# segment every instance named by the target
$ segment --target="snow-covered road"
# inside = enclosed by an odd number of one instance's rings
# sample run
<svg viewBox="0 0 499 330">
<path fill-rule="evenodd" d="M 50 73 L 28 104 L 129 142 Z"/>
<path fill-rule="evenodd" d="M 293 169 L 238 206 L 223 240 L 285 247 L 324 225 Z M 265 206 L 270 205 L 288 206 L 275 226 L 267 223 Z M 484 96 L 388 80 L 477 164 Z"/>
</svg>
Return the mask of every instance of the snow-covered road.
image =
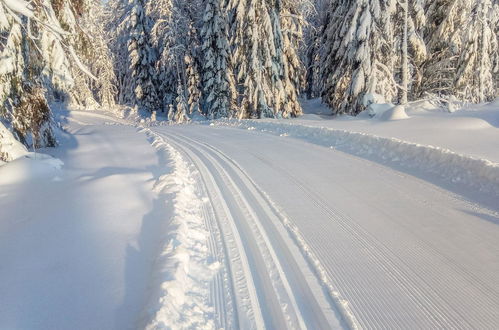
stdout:
<svg viewBox="0 0 499 330">
<path fill-rule="evenodd" d="M 75 138 L 64 141 L 61 148 L 50 152 L 65 162 L 64 172 L 55 180 L 38 186 L 26 182 L 1 186 L 0 221 L 0 328 L 23 329 L 43 328 L 104 329 L 176 327 L 302 329 L 361 328 L 495 328 L 499 322 L 499 206 L 487 201 L 488 208 L 463 197 L 484 194 L 457 194 L 459 186 L 450 193 L 446 185 L 419 170 L 414 176 L 408 168 L 388 166 L 338 150 L 287 136 L 269 134 L 253 129 L 203 125 L 136 127 L 101 115 L 73 112 L 67 126 Z"/>
</svg>

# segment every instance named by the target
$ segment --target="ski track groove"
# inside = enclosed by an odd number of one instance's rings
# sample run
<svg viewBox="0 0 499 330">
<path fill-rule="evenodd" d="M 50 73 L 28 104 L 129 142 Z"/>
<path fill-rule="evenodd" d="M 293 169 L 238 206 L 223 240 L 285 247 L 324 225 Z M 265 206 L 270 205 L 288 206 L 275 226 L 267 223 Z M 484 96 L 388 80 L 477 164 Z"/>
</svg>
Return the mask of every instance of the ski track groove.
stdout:
<svg viewBox="0 0 499 330">
<path fill-rule="evenodd" d="M 293 324 L 300 324 L 304 329 L 304 324 L 299 315 L 294 314 L 290 315 L 285 312 L 289 306 L 289 297 L 283 301 L 282 288 L 276 286 L 279 282 L 275 280 L 278 276 L 275 264 L 273 264 L 273 260 L 272 254 L 269 250 L 267 244 L 268 241 L 262 233 L 261 228 L 258 228 L 258 224 L 250 220 L 257 218 L 247 201 L 244 199 L 243 194 L 237 187 L 223 167 L 219 165 L 217 167 L 215 160 L 211 158 L 211 163 L 216 166 L 218 172 L 224 183 L 231 191 L 245 219 L 248 219 L 250 230 L 253 234 L 259 246 L 258 248 L 263 259 L 259 262 L 254 261 L 252 265 L 256 265 L 263 261 L 268 271 L 259 272 L 254 276 L 261 281 L 260 277 L 268 276 L 277 300 L 283 314 L 284 315 L 277 320 L 278 324 L 273 325 L 274 328 L 281 328 L 284 326 L 292 328 Z M 254 253 L 248 253 L 250 258 L 259 256 L 259 254 Z M 272 288 L 267 288 L 264 292 L 272 291 Z M 243 223 L 239 223 L 239 227 L 243 227 Z M 291 305 L 296 305 L 296 303 L 291 302 Z M 281 279 L 285 282 L 285 277 Z M 245 229 L 240 230 L 244 233 Z M 267 299 L 261 299 L 266 302 Z M 204 155 L 208 158 L 211 156 Z M 281 276 L 284 275 L 281 271 Z"/>
<path fill-rule="evenodd" d="M 203 175 L 203 180 L 207 187 L 211 187 L 210 198 L 214 210 L 225 210 L 224 214 L 219 214 L 214 216 L 219 221 L 218 228 L 224 228 L 223 233 L 224 238 L 222 241 L 226 247 L 224 249 L 230 260 L 226 265 L 232 274 L 230 283 L 233 286 L 231 291 L 234 293 L 231 297 L 239 298 L 239 303 L 236 302 L 236 307 L 238 311 L 237 317 L 234 323 L 245 326 L 249 326 L 262 323 L 256 320 L 263 319 L 262 315 L 255 316 L 255 313 L 259 314 L 260 310 L 254 297 L 257 293 L 250 293 L 256 289 L 252 288 L 248 288 L 248 282 L 252 280 L 246 278 L 252 275 L 242 270 L 249 267 L 242 264 L 247 264 L 246 256 L 241 256 L 239 252 L 244 252 L 240 239 L 235 238 L 231 222 L 227 217 L 228 208 L 220 198 L 221 194 L 219 191 L 213 194 L 213 190 L 218 190 L 215 183 L 206 181 L 207 176 Z M 191 155 L 188 154 L 189 159 L 196 163 Z M 174 143 L 181 150 L 178 144 Z"/>
<path fill-rule="evenodd" d="M 260 189 L 243 169 L 234 161 L 224 154 L 219 150 L 214 147 L 207 144 L 196 141 L 185 136 L 182 136 L 182 139 L 190 141 L 204 148 L 209 149 L 223 162 L 227 163 L 235 169 L 241 172 L 246 178 L 244 178 L 250 182 L 261 196 L 269 205 L 271 209 L 273 209 L 277 216 L 282 222 L 283 215 L 273 204 L 269 199 L 269 197 Z M 359 325 L 355 318 L 348 309 L 348 303 L 342 300 L 341 303 L 345 303 L 345 305 L 339 306 L 334 306 L 335 309 L 339 309 L 344 308 L 347 310 L 347 315 L 341 315 L 346 320 L 342 320 L 351 328 L 359 328 Z M 333 301 L 339 297 L 331 297 L 330 299 Z M 175 138 L 179 138 L 179 135 L 175 135 Z M 300 252 L 303 254 L 304 253 L 300 248 Z M 289 233 L 289 229 L 285 230 Z M 332 304 L 339 304 L 336 302 Z M 318 262 L 315 259 L 314 262 Z M 313 270 L 312 273 L 316 273 Z M 347 319 L 352 318 L 349 320 Z"/>
<path fill-rule="evenodd" d="M 330 210 L 315 201 L 318 196 L 315 196 L 309 192 L 310 191 L 300 184 L 301 189 L 304 189 L 304 191 L 316 205 L 318 209 L 322 211 L 324 215 L 329 215 L 338 218 L 338 215 L 335 213 L 331 213 L 331 210 Z M 366 324 L 359 324 L 363 327 L 369 328 L 370 327 L 381 327 L 384 325 L 377 322 L 376 312 L 368 309 L 367 314 L 371 316 L 370 323 Z M 331 259 L 328 255 L 324 255 L 320 251 L 315 251 L 315 254 L 320 256 L 326 260 L 331 261 Z M 319 246 L 325 246 L 322 244 L 331 239 L 328 236 L 320 240 Z M 371 305 L 377 304 L 375 297 L 367 297 L 372 301 Z M 385 272 L 391 272 L 390 268 L 384 267 Z M 348 288 L 356 287 L 350 283 L 349 283 Z M 330 275 L 335 273 L 333 272 L 335 271 L 329 270 Z M 370 251 L 369 247 L 365 246 L 366 250 Z M 339 278 L 348 278 L 346 275 Z M 359 267 L 358 271 L 360 272 L 363 270 Z M 409 323 L 404 326 L 408 326 L 412 323 Z M 349 249 L 344 249 L 345 253 Z M 396 276 L 392 276 L 392 278 L 396 279 Z M 419 306 L 424 307 L 424 303 Z M 295 179 L 292 176 L 291 179 Z M 321 233 L 326 231 L 320 231 Z M 397 326 L 392 324 L 391 326 Z M 349 303 L 352 304 L 351 300 Z M 319 235 L 322 237 L 324 235 Z"/>
<path fill-rule="evenodd" d="M 206 226 L 209 230 L 210 234 L 208 243 L 211 254 L 225 267 L 221 267 L 220 271 L 216 275 L 210 289 L 210 300 L 215 307 L 217 319 L 220 328 L 227 329 L 233 328 L 233 324 L 238 322 L 234 319 L 233 302 L 231 298 L 232 296 L 233 298 L 232 287 L 226 283 L 228 276 L 225 253 L 220 253 L 220 251 L 225 251 L 226 248 L 223 243 L 219 229 L 216 225 L 216 221 L 214 211 L 208 207 L 208 203 L 205 202 L 202 207 L 203 216 Z M 203 181 L 199 180 L 198 183 L 198 190 L 202 192 L 202 196 L 206 196 L 208 195 L 201 183 Z"/>
<path fill-rule="evenodd" d="M 226 166 L 229 165 L 226 169 L 227 171 L 231 171 L 233 176 L 239 180 L 241 180 L 243 184 L 241 186 L 245 187 L 250 192 L 254 190 L 252 194 L 248 194 L 247 196 L 253 196 L 250 198 L 256 198 L 257 202 L 256 204 L 260 205 L 263 212 L 269 212 L 267 216 L 274 212 L 273 217 L 279 218 L 280 214 L 275 213 L 277 210 L 273 207 L 272 202 L 268 200 L 268 196 L 267 196 L 260 191 L 258 187 L 251 187 L 255 183 L 249 178 L 244 178 L 248 175 L 236 164 L 231 164 L 232 160 L 221 154 L 228 159 L 224 160 L 220 155 L 216 154 L 219 151 L 215 150 L 209 150 L 212 154 L 220 160 L 216 161 L 212 158 L 212 161 L 215 161 L 218 166 L 224 162 Z M 280 269 L 283 267 L 278 267 L 277 273 L 273 273 L 274 284 L 277 283 L 280 285 L 281 281 L 277 281 L 274 279 L 279 279 L 284 280 L 285 285 L 285 289 L 277 287 L 275 292 L 281 292 L 280 297 L 287 295 L 287 297 L 284 297 L 284 302 L 281 307 L 284 310 L 295 310 L 291 314 L 287 316 L 287 320 L 292 320 L 290 326 L 294 323 L 299 324 L 301 328 L 306 328 L 306 326 L 301 319 L 303 318 L 299 313 L 299 308 L 294 300 L 293 295 L 291 289 L 287 283 L 286 276 L 284 272 Z M 279 265 L 279 259 L 273 249 L 272 244 L 269 239 L 265 239 L 266 235 L 266 231 L 259 222 L 254 223 L 254 227 L 258 237 L 258 232 L 259 230 L 262 236 L 263 233 L 263 243 L 267 244 L 267 248 L 270 248 L 270 254 L 275 260 L 269 259 L 271 263 L 274 262 L 274 268 L 276 264 Z M 190 139 L 186 137 L 182 138 L 187 139 L 199 145 L 199 146 L 191 146 L 198 152 L 200 152 L 199 147 L 200 146 L 205 148 L 207 147 L 196 141 Z M 316 323 L 318 328 L 327 328 L 328 326 L 323 323 Z M 218 169 L 221 169 L 230 179 L 230 176 L 225 170 L 223 166 Z M 245 201 L 246 207 L 251 210 L 251 207 L 248 201 Z M 171 136 L 170 138 L 175 139 L 179 139 L 179 135 L 175 135 L 175 137 Z M 288 236 L 288 231 L 283 227 L 284 233 Z M 246 196 L 239 191 L 238 196 Z M 238 171 L 242 172 L 242 176 L 236 173 Z M 237 186 L 232 181 L 232 187 Z M 258 199 L 262 200 L 264 202 L 258 202 Z M 245 179 L 249 183 L 244 183 Z M 270 273 L 272 273 L 272 268 L 270 268 Z M 355 324 L 351 328 L 356 328 Z M 263 210 L 264 208 L 268 209 L 268 211 Z M 258 216 L 253 219 L 257 220 Z M 184 140 L 184 145 L 187 141 Z M 252 210 L 253 214 L 256 211 Z M 295 241 L 292 238 L 291 242 Z M 308 264 L 305 260 L 305 265 Z M 272 267 L 272 264 L 267 266 Z M 292 300 L 290 305 L 289 300 Z M 211 157 L 209 154 L 207 157 Z M 333 311 L 335 308 L 333 306 Z M 265 246 L 262 248 L 265 249 Z M 313 274 L 313 271 L 310 272 Z M 328 301 L 327 299 L 324 301 Z M 285 308 L 284 303 L 286 306 Z"/>
<path fill-rule="evenodd" d="M 235 323 L 244 328 L 250 329 L 262 327 L 263 323 L 260 309 L 256 298 L 256 290 L 252 286 L 251 273 L 248 272 L 247 260 L 245 255 L 240 256 L 239 252 L 244 252 L 240 238 L 234 235 L 230 221 L 227 216 L 231 216 L 228 208 L 223 199 L 220 198 L 221 194 L 217 186 L 214 182 L 207 181 L 206 178 L 213 178 L 202 174 L 209 173 L 206 168 L 197 166 L 209 195 L 213 210 L 217 213 L 217 209 L 226 211 L 220 214 L 215 214 L 216 225 L 223 233 L 224 238 L 222 241 L 226 256 L 231 260 L 225 264 L 229 271 L 231 290 L 234 294 L 232 296 L 237 311 L 234 315 Z M 197 163 L 192 159 L 192 155 L 188 153 L 179 145 L 170 139 L 166 142 L 163 136 L 149 129 L 146 129 L 153 135 L 171 145 L 189 159 L 193 165 Z M 246 277 L 250 277 L 249 281 Z"/>
</svg>

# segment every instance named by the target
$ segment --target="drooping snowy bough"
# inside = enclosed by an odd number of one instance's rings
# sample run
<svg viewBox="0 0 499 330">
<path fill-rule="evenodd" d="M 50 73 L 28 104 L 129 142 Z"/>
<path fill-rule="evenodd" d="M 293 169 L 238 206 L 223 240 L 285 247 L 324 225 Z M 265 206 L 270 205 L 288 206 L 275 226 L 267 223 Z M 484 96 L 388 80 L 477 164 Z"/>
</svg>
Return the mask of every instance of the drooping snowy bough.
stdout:
<svg viewBox="0 0 499 330">
<path fill-rule="evenodd" d="M 0 0 L 0 33 L 3 37 L 0 41 L 0 119 L 19 141 L 29 147 L 41 147 L 57 145 L 53 130 L 53 121 L 49 103 L 54 100 L 65 101 L 75 105 L 96 105 L 100 103 L 108 105 L 113 104 L 113 76 L 108 74 L 111 63 L 103 45 L 103 35 L 95 39 L 97 46 L 89 53 L 90 39 L 79 23 L 85 20 L 88 9 L 97 6 L 101 6 L 100 2 L 92 0 L 79 1 L 75 0 L 67 0 L 54 2 L 47 0 L 32 2 L 21 0 Z M 98 79 L 81 60 L 91 62 L 100 74 Z"/>
</svg>

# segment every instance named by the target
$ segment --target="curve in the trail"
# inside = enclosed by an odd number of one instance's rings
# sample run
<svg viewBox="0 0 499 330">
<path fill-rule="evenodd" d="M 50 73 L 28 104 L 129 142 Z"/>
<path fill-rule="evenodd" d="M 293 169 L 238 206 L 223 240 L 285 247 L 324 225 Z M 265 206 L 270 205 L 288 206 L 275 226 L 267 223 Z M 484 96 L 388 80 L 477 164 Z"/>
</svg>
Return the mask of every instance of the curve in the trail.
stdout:
<svg viewBox="0 0 499 330">
<path fill-rule="evenodd" d="M 498 261 L 494 239 L 499 238 L 499 233 L 495 224 L 477 216 L 486 210 L 479 207 L 473 211 L 466 202 L 431 184 L 384 166 L 340 152 L 327 150 L 298 140 L 227 128 L 191 127 L 159 129 L 178 139 L 179 144 L 191 144 L 195 152 L 207 153 L 218 160 L 239 186 L 248 186 L 241 177 L 260 185 L 286 214 L 289 221 L 295 225 L 330 280 L 346 300 L 358 327 L 373 328 L 493 328 L 499 320 Z M 245 165 L 242 170 L 235 162 Z"/>
<path fill-rule="evenodd" d="M 253 303 L 252 313 L 261 313 L 265 327 L 274 329 L 293 328 L 329 329 L 340 325 L 328 299 L 318 283 L 314 289 L 309 286 L 311 270 L 304 271 L 304 266 L 308 269 L 306 261 L 296 262 L 298 252 L 289 250 L 293 242 L 280 223 L 279 216 L 271 203 L 246 176 L 246 175 L 225 156 L 216 150 L 179 134 L 172 135 L 163 132 L 159 134 L 172 142 L 176 148 L 183 150 L 198 168 L 202 175 L 216 210 L 223 209 L 224 217 L 231 219 L 232 235 L 238 236 L 241 244 L 239 253 L 247 258 L 247 266 L 243 271 L 247 281 L 253 281 L 257 301 Z M 354 323 L 348 321 L 345 323 L 353 325 Z M 239 267 L 231 263 L 231 267 Z"/>
</svg>

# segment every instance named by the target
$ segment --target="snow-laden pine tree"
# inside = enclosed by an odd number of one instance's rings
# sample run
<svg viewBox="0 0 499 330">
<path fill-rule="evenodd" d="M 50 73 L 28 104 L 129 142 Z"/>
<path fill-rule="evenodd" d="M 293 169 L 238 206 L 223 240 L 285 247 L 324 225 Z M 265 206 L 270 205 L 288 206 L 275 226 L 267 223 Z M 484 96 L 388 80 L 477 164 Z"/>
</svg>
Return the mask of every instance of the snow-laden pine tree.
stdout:
<svg viewBox="0 0 499 330">
<path fill-rule="evenodd" d="M 0 117 L 14 133 L 17 139 L 29 147 L 54 146 L 56 142 L 52 129 L 53 122 L 48 100 L 66 100 L 71 95 L 81 98 L 93 99 L 98 93 L 98 87 L 92 88 L 91 82 L 97 80 L 79 58 L 84 52 L 79 43 L 79 36 L 86 33 L 78 21 L 90 6 L 92 0 L 64 0 L 56 1 L 42 0 L 30 3 L 23 0 L 1 0 L 0 5 L 0 31 L 5 38 L 0 43 Z M 87 50 L 89 62 L 94 53 Z"/>
<path fill-rule="evenodd" d="M 197 57 L 193 55 L 192 49 L 185 57 L 186 71 L 187 85 L 188 101 L 187 99 L 188 109 L 188 114 L 193 115 L 201 112 L 200 103 L 201 94 L 200 87 L 201 80 L 198 67 L 199 67 Z"/>
<path fill-rule="evenodd" d="M 238 93 L 238 117 L 242 118 L 287 117 L 301 114 L 301 108 L 297 100 L 300 85 L 299 80 L 301 65 L 297 51 L 297 44 L 301 37 L 301 27 L 302 21 L 300 15 L 296 15 L 299 2 L 275 0 L 229 0 L 227 8 L 231 14 L 231 44 L 233 48 L 233 61 L 235 68 Z"/>
<path fill-rule="evenodd" d="M 44 80 L 44 84 L 49 90 L 54 98 L 57 100 L 63 101 L 68 99 L 70 90 L 74 88 L 75 82 L 71 68 L 71 59 L 77 59 L 71 40 L 71 31 L 67 31 L 62 27 L 63 23 L 60 21 L 54 8 L 49 0 L 42 0 L 40 5 L 35 7 L 35 14 L 43 24 L 51 26 L 42 30 L 39 35 L 40 45 L 40 52 L 43 58 L 43 68 L 42 75 Z M 64 5 L 68 0 L 56 4 L 55 8 L 58 9 L 57 4 Z M 82 66 L 78 59 L 74 64 Z"/>
<path fill-rule="evenodd" d="M 201 45 L 200 36 L 200 29 L 196 25 L 198 13 L 191 8 L 189 12 L 191 17 L 188 21 L 189 32 L 187 35 L 187 45 L 183 63 L 185 68 L 184 79 L 186 86 L 186 90 L 188 97 L 187 102 L 189 110 L 189 115 L 194 115 L 196 112 L 201 113 L 200 101 L 201 103 L 201 86 L 202 82 L 201 75 L 201 66 L 202 56 L 200 52 Z M 233 73 L 229 76 L 233 78 Z"/>
<path fill-rule="evenodd" d="M 298 51 L 303 38 L 303 32 L 304 18 L 302 14 L 304 10 L 304 2 L 296 0 L 276 0 L 272 6 L 272 12 L 271 16 L 274 28 L 274 34 L 276 50 L 274 57 L 273 71 L 274 75 L 272 79 L 274 100 L 273 108 L 276 116 L 285 118 L 298 116 L 302 114 L 302 109 L 298 99 L 304 75 L 304 68 L 299 55 Z"/>
<path fill-rule="evenodd" d="M 236 72 L 236 80 L 238 84 L 238 92 L 240 96 L 237 117 L 242 118 L 255 118 L 274 117 L 274 112 L 271 107 L 272 91 L 270 73 L 272 69 L 272 56 L 275 49 L 272 25 L 267 0 L 230 0 L 228 9 L 233 13 L 231 25 L 232 29 L 231 38 L 234 53 L 233 60 Z"/>
<path fill-rule="evenodd" d="M 158 58 L 155 64 L 155 69 L 157 73 L 157 88 L 158 92 L 161 96 L 161 112 L 166 113 L 175 102 L 178 83 L 178 59 L 176 58 L 175 47 L 177 41 L 175 27 L 176 18 L 174 14 L 174 0 L 160 0 L 156 1 L 147 1 L 147 14 L 150 18 L 152 22 L 151 37 L 152 46 L 157 50 Z"/>
<path fill-rule="evenodd" d="M 232 92 L 234 89 L 234 79 L 230 76 L 232 75 L 231 60 L 231 53 L 229 45 L 228 27 L 227 16 L 221 5 L 222 0 L 205 0 L 205 10 L 201 32 L 201 38 L 202 42 L 201 53 L 203 54 L 202 69 L 202 106 L 203 112 L 209 119 L 224 118 L 231 117 L 234 110 L 234 96 Z"/>
<path fill-rule="evenodd" d="M 304 43 L 306 47 L 302 55 L 306 67 L 305 86 L 304 91 L 308 100 L 320 96 L 321 81 L 320 74 L 320 60 L 321 40 L 320 36 L 323 35 L 323 31 L 327 25 L 328 21 L 328 12 L 329 0 L 317 0 L 313 2 L 313 8 L 309 13 L 304 35 Z"/>
<path fill-rule="evenodd" d="M 467 28 L 467 17 L 469 17 L 471 10 L 471 0 L 436 0 L 427 2 L 425 6 L 426 22 L 422 30 L 427 50 L 427 57 L 419 67 L 419 75 L 415 82 L 413 90 L 415 98 L 419 98 L 429 95 L 435 95 L 440 97 L 444 97 L 454 94 L 453 88 L 458 59 L 463 45 L 463 35 L 462 31 Z"/>
<path fill-rule="evenodd" d="M 69 64 L 63 44 L 63 31 L 54 15 L 50 2 L 44 1 L 31 6 L 26 1 L 0 1 L 0 33 L 4 37 L 0 42 L 0 120 L 13 132 L 15 137 L 28 147 L 43 147 L 56 145 L 56 140 L 53 133 L 52 115 L 46 99 L 47 92 L 44 86 L 52 86 L 52 82 L 61 82 L 61 85 L 70 85 L 72 81 L 68 68 Z M 37 36 L 33 35 L 30 31 L 38 31 Z"/>
<path fill-rule="evenodd" d="M 109 34 L 105 30 L 105 22 L 109 21 L 109 17 L 110 13 L 106 11 L 104 6 L 100 0 L 87 0 L 91 2 L 91 7 L 83 15 L 81 21 L 82 28 L 89 37 L 86 44 L 88 47 L 85 54 L 91 56 L 85 56 L 85 64 L 97 79 L 93 79 L 87 80 L 94 95 L 100 106 L 106 108 L 113 107 L 116 102 L 117 87 L 116 86 L 116 77 L 113 66 L 113 56 L 109 46 L 111 42 Z"/>
<path fill-rule="evenodd" d="M 160 99 L 157 84 L 159 78 L 155 66 L 157 58 L 157 51 L 153 44 L 152 30 L 153 24 L 150 17 L 146 11 L 146 0 L 118 0 L 107 3 L 112 14 L 112 18 L 106 28 L 113 41 L 111 47 L 114 59 L 114 70 L 117 78 L 118 96 L 118 103 L 142 108 L 151 111 L 160 109 Z"/>
<path fill-rule="evenodd" d="M 166 112 L 171 107 L 175 112 L 178 96 L 178 85 L 186 89 L 182 92 L 187 98 L 189 113 L 199 110 L 200 84 L 200 70 L 198 50 L 200 44 L 198 23 L 200 19 L 202 10 L 201 0 L 185 1 L 177 0 L 148 1 L 148 14 L 154 23 L 151 35 L 154 47 L 158 50 L 159 57 L 155 67 L 158 73 L 158 89 L 163 98 L 162 107 Z"/>
<path fill-rule="evenodd" d="M 71 97 L 70 100 L 73 104 L 80 106 L 91 107 L 99 106 L 112 107 L 115 102 L 116 86 L 115 88 L 116 78 L 114 72 L 112 59 L 108 45 L 109 41 L 108 34 L 105 33 L 104 25 L 107 19 L 107 15 L 104 10 L 104 6 L 100 0 L 83 0 L 77 1 L 73 0 L 58 3 L 61 8 L 54 8 L 58 12 L 59 20 L 66 30 L 71 33 L 71 37 L 68 41 L 72 46 L 78 56 L 77 59 L 81 59 L 86 69 L 94 74 L 91 76 L 82 72 L 79 65 L 72 65 L 71 70 L 72 75 L 75 81 L 74 86 L 69 92 Z"/>
<path fill-rule="evenodd" d="M 157 57 L 156 51 L 152 46 L 150 38 L 150 32 L 152 27 L 152 23 L 146 12 L 145 4 L 144 0 L 131 0 L 132 2 L 130 17 L 130 38 L 128 43 L 128 47 L 130 62 L 130 70 L 133 87 L 135 103 L 140 108 L 150 111 L 156 111 L 160 105 L 159 98 L 156 88 L 156 83 L 157 77 L 155 67 Z"/>
<path fill-rule="evenodd" d="M 66 43 L 78 54 L 85 54 L 87 46 L 88 39 L 86 34 L 81 28 L 78 21 L 86 10 L 88 10 L 89 4 L 85 1 L 77 1 L 79 11 L 77 13 L 72 0 L 53 1 L 53 10 L 61 25 L 71 35 L 65 38 Z M 90 87 L 90 82 L 91 78 L 80 73 L 77 65 L 71 65 L 69 69 L 70 73 L 73 78 L 73 83 L 66 88 L 62 88 L 60 92 L 66 94 L 64 97 L 68 103 L 74 106 L 79 106 L 95 108 L 98 104 Z"/>
<path fill-rule="evenodd" d="M 188 106 L 186 98 L 184 93 L 185 93 L 186 89 L 180 84 L 178 85 L 177 92 L 176 107 L 173 116 L 169 114 L 170 120 L 174 122 L 179 124 L 188 122 L 189 121 L 188 112 Z"/>
<path fill-rule="evenodd" d="M 414 99 L 415 92 L 423 77 L 420 69 L 427 57 L 427 48 L 422 36 L 424 27 L 426 23 L 426 17 L 424 9 L 424 0 L 404 0 L 397 3 L 397 10 L 394 15 L 395 37 L 395 49 L 400 49 L 397 66 L 399 70 L 398 80 L 400 81 L 399 96 L 399 103 L 404 104 L 408 102 L 409 98 Z"/>
<path fill-rule="evenodd" d="M 108 1 L 106 5 L 109 12 L 112 13 L 105 25 L 106 34 L 108 34 L 110 39 L 110 49 L 112 56 L 114 71 L 116 78 L 116 85 L 117 91 L 116 100 L 118 104 L 127 105 L 133 105 L 134 99 L 133 86 L 130 73 L 130 63 L 128 45 L 131 31 L 130 30 L 131 25 L 130 20 L 131 5 L 128 0 L 117 0 L 113 1 Z"/>
<path fill-rule="evenodd" d="M 394 78 L 396 59 L 396 52 L 394 46 L 394 30 L 392 17 L 396 9 L 396 3 L 392 0 L 375 0 L 371 1 L 361 0 L 335 0 L 330 3 L 327 20 L 328 24 L 322 32 L 321 42 L 323 46 L 321 53 L 321 63 L 322 95 L 323 101 L 331 107 L 336 114 L 356 114 L 364 110 L 363 99 L 367 93 L 376 93 L 381 95 L 390 102 L 397 97 L 397 84 Z"/>
<path fill-rule="evenodd" d="M 463 47 L 457 63 L 457 72 L 454 84 L 456 96 L 460 99 L 476 103 L 490 101 L 499 95 L 499 86 L 496 85 L 499 72 L 499 38 L 497 34 L 497 27 L 499 24 L 499 4 L 491 0 L 475 0 L 472 6 L 471 15 L 468 17 L 463 39 L 464 41 Z"/>
</svg>

